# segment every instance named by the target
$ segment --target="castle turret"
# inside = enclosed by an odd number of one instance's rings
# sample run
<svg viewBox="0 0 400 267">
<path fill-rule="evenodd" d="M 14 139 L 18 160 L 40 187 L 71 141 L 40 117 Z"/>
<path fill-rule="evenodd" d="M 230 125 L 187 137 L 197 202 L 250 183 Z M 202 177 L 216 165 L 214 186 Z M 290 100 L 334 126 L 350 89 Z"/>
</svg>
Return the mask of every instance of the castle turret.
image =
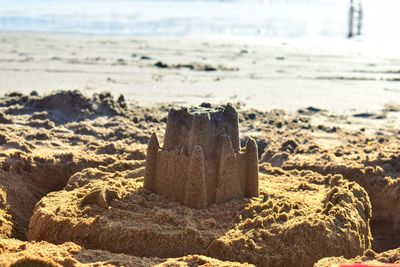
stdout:
<svg viewBox="0 0 400 267">
<path fill-rule="evenodd" d="M 188 111 L 185 107 L 179 110 L 171 109 L 168 114 L 167 121 L 167 125 L 165 134 L 164 139 L 163 149 L 170 150 L 175 148 L 179 145 L 182 145 L 182 137 L 187 136 L 187 134 L 185 131 L 187 127 L 182 127 L 191 124 L 192 119 L 192 115 L 188 113 Z M 184 145 L 187 147 L 187 144 Z"/>
<path fill-rule="evenodd" d="M 207 199 L 206 183 L 205 170 L 205 165 L 203 151 L 202 147 L 197 144 L 194 148 L 190 158 L 189 171 L 186 183 L 185 191 L 184 205 L 193 208 L 199 209 L 206 208 L 208 204 Z"/>
<path fill-rule="evenodd" d="M 208 146 L 208 139 L 210 124 L 210 115 L 207 113 L 195 113 L 192 122 L 189 137 L 188 154 L 191 154 L 194 149 L 194 147 L 198 145 L 202 147 L 202 150 L 206 150 L 207 151 L 211 149 Z"/>
<path fill-rule="evenodd" d="M 228 135 L 221 135 L 220 138 L 219 151 L 218 155 L 219 159 L 217 166 L 218 171 L 217 176 L 216 203 L 222 203 L 231 200 L 235 198 L 239 198 L 243 197 L 240 187 L 240 181 L 238 175 L 237 161 L 236 154 L 232 146 L 231 139 Z"/>
<path fill-rule="evenodd" d="M 149 190 L 154 191 L 155 191 L 156 174 L 157 162 L 157 155 L 159 148 L 159 144 L 158 139 L 155 133 L 152 133 L 151 137 L 150 138 L 147 151 L 147 155 L 145 167 L 144 183 L 144 187 Z"/>
<path fill-rule="evenodd" d="M 258 149 L 256 141 L 252 138 L 251 137 L 247 140 L 246 149 L 245 147 L 246 169 L 246 196 L 251 197 L 255 197 L 259 196 L 259 191 L 258 174 L 259 170 L 258 165 Z"/>
<path fill-rule="evenodd" d="M 223 112 L 225 116 L 228 123 L 230 129 L 230 133 L 232 144 L 232 146 L 235 152 L 238 152 L 240 149 L 239 131 L 238 122 L 238 115 L 236 109 L 231 105 L 233 104 L 228 103 L 225 107 Z"/>
</svg>

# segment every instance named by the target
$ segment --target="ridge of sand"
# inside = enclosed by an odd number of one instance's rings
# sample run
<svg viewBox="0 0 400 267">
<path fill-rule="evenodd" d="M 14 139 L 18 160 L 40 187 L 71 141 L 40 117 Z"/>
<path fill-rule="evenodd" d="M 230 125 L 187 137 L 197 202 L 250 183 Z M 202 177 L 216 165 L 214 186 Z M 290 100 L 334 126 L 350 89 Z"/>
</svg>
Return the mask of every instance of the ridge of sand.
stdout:
<svg viewBox="0 0 400 267">
<path fill-rule="evenodd" d="M 161 259 L 153 257 L 152 258 L 136 257 L 123 254 L 114 254 L 106 251 L 86 249 L 70 242 L 65 243 L 60 245 L 56 245 L 42 241 L 43 242 L 25 242 L 13 239 L 0 239 L 0 265 L 5 267 L 30 266 L 35 266 L 58 267 L 65 266 L 69 267 L 92 266 L 123 266 L 130 267 L 141 266 L 145 267 L 150 266 L 183 266 L 205 266 L 226 267 L 230 266 L 237 267 L 241 266 L 246 267 L 254 266 L 249 264 L 242 264 L 235 262 L 223 261 L 199 255 L 190 255 L 179 258 Z"/>
</svg>

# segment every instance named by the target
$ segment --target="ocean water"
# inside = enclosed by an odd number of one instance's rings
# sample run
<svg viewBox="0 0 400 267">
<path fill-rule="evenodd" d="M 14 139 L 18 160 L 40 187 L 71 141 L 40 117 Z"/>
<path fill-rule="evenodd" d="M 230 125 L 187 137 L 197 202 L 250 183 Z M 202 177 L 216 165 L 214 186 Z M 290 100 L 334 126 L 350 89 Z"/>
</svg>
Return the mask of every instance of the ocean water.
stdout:
<svg viewBox="0 0 400 267">
<path fill-rule="evenodd" d="M 349 0 L 196 0 L 0 0 L 0 31 L 25 31 L 103 34 L 161 35 L 199 35 L 203 34 L 222 36 L 257 36 L 287 38 L 326 38 L 345 39 L 347 33 Z M 396 41 L 400 39 L 397 28 L 400 24 L 400 0 L 364 0 L 364 8 L 363 39 Z"/>
</svg>

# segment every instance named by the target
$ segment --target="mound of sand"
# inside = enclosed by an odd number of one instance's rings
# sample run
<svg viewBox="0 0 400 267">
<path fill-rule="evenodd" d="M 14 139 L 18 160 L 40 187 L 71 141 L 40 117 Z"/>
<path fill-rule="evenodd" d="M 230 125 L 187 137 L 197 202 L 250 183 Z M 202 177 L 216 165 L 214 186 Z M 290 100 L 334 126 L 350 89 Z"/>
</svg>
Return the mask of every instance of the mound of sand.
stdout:
<svg viewBox="0 0 400 267">
<path fill-rule="evenodd" d="M 142 178 L 131 179 L 127 172 L 115 172 L 106 168 L 101 170 L 92 168 L 74 175 L 68 182 L 65 190 L 48 194 L 37 204 L 29 226 L 29 240 L 44 240 L 58 244 L 68 241 L 72 241 L 86 248 L 107 250 L 113 252 L 130 254 L 138 256 L 176 257 L 191 254 L 202 254 L 220 259 L 254 263 L 258 266 L 309 266 L 324 256 L 341 255 L 352 257 L 362 253 L 371 245 L 369 222 L 371 215 L 371 209 L 368 197 L 364 190 L 356 184 L 347 182 L 339 176 L 322 176 L 310 171 L 283 171 L 263 164 L 264 173 L 260 178 L 260 193 L 263 197 L 237 200 L 217 205 L 215 204 L 206 209 L 197 210 L 184 207 L 177 202 L 142 189 Z"/>
<path fill-rule="evenodd" d="M 158 132 L 152 122 L 140 119 L 135 123 L 130 116 L 136 112 L 132 110 L 125 116 L 110 116 L 116 112 L 107 112 L 103 110 L 114 110 L 115 102 L 105 96 L 95 96 L 91 99 L 87 98 L 76 92 L 60 92 L 42 97 L 36 95 L 30 96 L 14 93 L 0 99 L 0 238 L 13 237 L 25 240 L 28 224 L 34 207 L 41 197 L 52 191 L 63 189 L 69 178 L 75 173 L 89 167 L 97 167 L 110 165 L 117 161 L 122 162 L 126 161 L 128 166 L 130 161 L 137 159 L 141 160 L 145 159 L 145 143 L 152 131 Z M 88 118 L 92 120 L 79 121 L 75 120 Z M 139 125 L 146 122 L 147 128 Z M 102 103 L 98 98 L 104 99 Z"/>
<path fill-rule="evenodd" d="M 310 170 L 318 172 L 322 174 L 339 174 L 343 175 L 345 179 L 356 182 L 362 186 L 367 192 L 371 200 L 373 213 L 372 222 L 372 230 L 375 238 L 373 247 L 378 251 L 382 251 L 395 248 L 400 245 L 400 200 L 398 192 L 400 191 L 400 147 L 397 136 L 356 137 L 352 136 L 345 139 L 349 140 L 348 144 L 339 146 L 333 149 L 306 154 L 302 153 L 294 154 L 280 166 L 285 169 Z"/>
<path fill-rule="evenodd" d="M 135 257 L 123 254 L 114 254 L 106 251 L 96 250 L 88 250 L 70 242 L 65 243 L 61 245 L 56 245 L 45 242 L 25 242 L 13 239 L 0 239 L 0 266 L 11 266 L 16 267 L 29 266 L 56 267 L 67 266 L 71 267 L 78 266 L 125 266 L 129 267 L 146 266 L 213 266 L 217 267 L 240 266 L 253 266 L 248 264 L 242 264 L 234 262 L 225 262 L 204 256 L 192 255 L 179 258 L 162 259 L 156 258 Z"/>
<path fill-rule="evenodd" d="M 127 106 L 123 97 L 122 96 L 115 102 L 110 93 L 97 94 L 90 98 L 85 97 L 78 91 L 60 91 L 56 93 L 41 97 L 34 92 L 30 96 L 17 93 L 12 93 L 5 96 L 3 103 L 7 106 L 14 106 L 10 114 L 17 115 L 45 112 L 41 115 L 57 123 L 64 123 L 74 121 L 78 121 L 86 119 L 92 119 L 99 116 L 112 116 L 126 114 L 127 112 Z"/>
</svg>

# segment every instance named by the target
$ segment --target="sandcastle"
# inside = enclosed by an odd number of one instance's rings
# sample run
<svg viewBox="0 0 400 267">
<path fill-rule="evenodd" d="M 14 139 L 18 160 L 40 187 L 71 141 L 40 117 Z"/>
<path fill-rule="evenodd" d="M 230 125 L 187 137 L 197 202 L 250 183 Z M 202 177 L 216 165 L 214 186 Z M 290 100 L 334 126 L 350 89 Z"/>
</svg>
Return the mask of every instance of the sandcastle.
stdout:
<svg viewBox="0 0 400 267">
<path fill-rule="evenodd" d="M 144 188 L 161 195 L 173 198 L 188 207 L 197 209 L 206 208 L 213 203 L 217 204 L 244 197 L 255 197 L 259 195 L 258 184 L 258 151 L 257 144 L 254 139 L 249 138 L 244 149 L 240 149 L 238 118 L 237 112 L 231 104 L 225 105 L 227 106 L 214 109 L 202 107 L 189 109 L 184 108 L 178 109 L 173 109 L 169 111 L 163 146 L 161 149 L 156 134 L 152 134 L 148 146 L 144 180 Z"/>
</svg>

